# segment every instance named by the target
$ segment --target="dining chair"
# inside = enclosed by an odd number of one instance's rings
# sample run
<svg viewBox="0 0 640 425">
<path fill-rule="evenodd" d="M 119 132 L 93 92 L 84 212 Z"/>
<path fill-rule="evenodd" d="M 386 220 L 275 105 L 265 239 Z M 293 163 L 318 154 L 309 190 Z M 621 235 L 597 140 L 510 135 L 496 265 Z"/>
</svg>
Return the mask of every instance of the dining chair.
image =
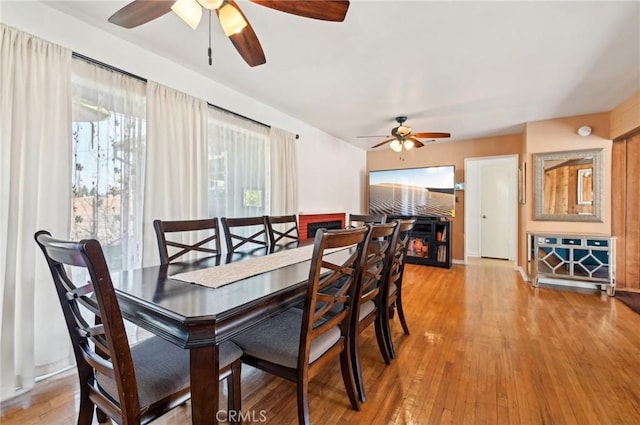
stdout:
<svg viewBox="0 0 640 425">
<path fill-rule="evenodd" d="M 357 285 L 354 307 L 351 316 L 351 332 L 350 347 L 354 378 L 360 402 L 366 401 L 359 351 L 359 335 L 374 322 L 376 338 L 379 350 L 386 364 L 390 364 L 391 359 L 384 336 L 383 323 L 379 318 L 381 311 L 388 307 L 383 297 L 385 293 L 383 285 L 389 282 L 384 279 L 391 264 L 392 255 L 396 246 L 400 228 L 398 221 L 394 221 L 390 223 L 371 225 L 370 237 L 366 250 L 366 263 L 363 269 L 362 276 Z"/>
<path fill-rule="evenodd" d="M 291 247 L 298 244 L 299 240 L 299 234 L 296 215 L 286 215 L 284 216 L 265 216 L 270 244 L 270 250 L 273 252 L 278 246 Z"/>
<path fill-rule="evenodd" d="M 73 347 L 79 380 L 80 395 L 77 425 L 88 425 L 92 423 L 95 407 L 99 422 L 107 422 L 106 414 L 121 425 L 146 424 L 190 399 L 189 364 L 189 352 L 155 335 L 134 345 L 129 345 L 118 301 L 100 243 L 94 239 L 75 242 L 53 239 L 48 231 L 40 231 L 35 234 L 36 243 L 40 246 L 51 272 Z M 241 407 L 240 376 L 242 350 L 232 343 L 226 343 L 220 346 L 220 378 L 228 380 L 228 410 L 239 412 Z"/>
<path fill-rule="evenodd" d="M 390 322 L 396 309 L 405 335 L 410 334 L 404 312 L 402 300 L 402 283 L 404 271 L 407 246 L 411 236 L 411 232 L 417 220 L 413 219 L 399 220 L 399 225 L 397 241 L 391 256 L 391 263 L 385 277 L 387 281 L 383 286 L 383 298 L 386 302 L 387 308 L 380 310 L 380 318 L 383 331 L 389 354 L 392 359 L 396 357 L 390 329 Z"/>
<path fill-rule="evenodd" d="M 258 216 L 254 217 L 230 218 L 224 217 L 220 219 L 224 230 L 227 249 L 227 254 L 230 255 L 238 252 L 240 248 L 244 246 L 256 248 L 267 248 L 269 244 L 266 221 L 264 216 Z M 248 236 L 245 234 L 251 234 Z"/>
<path fill-rule="evenodd" d="M 173 262 L 181 257 L 194 251 L 205 253 L 211 255 L 221 255 L 220 233 L 219 229 L 218 218 L 215 217 L 210 219 L 172 221 L 154 220 L 153 224 L 156 234 L 161 264 L 168 264 Z M 194 243 L 190 244 L 183 240 L 193 234 L 192 239 L 198 239 Z M 173 254 L 169 254 L 169 248 L 172 248 Z M 171 236 L 171 240 L 166 238 Z"/>
<path fill-rule="evenodd" d="M 367 224 L 381 224 L 386 222 L 386 214 L 349 214 L 347 225 L 348 228 L 357 227 L 363 226 Z"/>
<path fill-rule="evenodd" d="M 341 374 L 352 408 L 358 411 L 360 407 L 352 371 L 350 343 L 350 311 L 359 277 L 366 259 L 364 251 L 368 238 L 369 228 L 363 227 L 354 229 L 319 230 L 315 237 L 303 309 L 290 308 L 235 337 L 233 341 L 243 349 L 242 362 L 297 383 L 298 423 L 310 424 L 308 392 L 309 381 L 333 360 L 340 359 Z M 324 255 L 327 249 L 353 247 L 337 260 Z"/>
</svg>

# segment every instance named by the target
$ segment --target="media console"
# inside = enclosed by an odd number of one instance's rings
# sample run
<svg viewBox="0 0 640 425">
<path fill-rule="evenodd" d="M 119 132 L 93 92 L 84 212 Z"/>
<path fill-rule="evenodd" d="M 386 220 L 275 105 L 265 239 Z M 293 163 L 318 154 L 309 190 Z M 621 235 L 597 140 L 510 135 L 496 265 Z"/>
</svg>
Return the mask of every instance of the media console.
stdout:
<svg viewBox="0 0 640 425">
<path fill-rule="evenodd" d="M 396 216 L 391 215 L 387 217 L 387 222 L 396 219 L 416 218 L 416 223 L 410 235 L 406 253 L 406 262 L 409 263 L 427 265 L 448 268 L 452 266 L 451 250 L 452 222 L 445 218 L 435 217 L 418 217 Z"/>
</svg>

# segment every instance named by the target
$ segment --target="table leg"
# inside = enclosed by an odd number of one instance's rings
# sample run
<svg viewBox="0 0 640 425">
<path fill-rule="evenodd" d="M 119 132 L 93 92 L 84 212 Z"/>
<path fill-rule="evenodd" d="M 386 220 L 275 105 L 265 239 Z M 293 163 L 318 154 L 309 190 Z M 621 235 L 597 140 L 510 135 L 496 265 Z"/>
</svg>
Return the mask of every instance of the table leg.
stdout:
<svg viewBox="0 0 640 425">
<path fill-rule="evenodd" d="M 192 416 L 192 424 L 197 425 L 218 425 L 218 420 L 217 416 L 219 408 L 219 351 L 218 346 L 209 346 L 211 347 L 193 348 L 190 351 L 190 370 L 191 392 Z"/>
</svg>

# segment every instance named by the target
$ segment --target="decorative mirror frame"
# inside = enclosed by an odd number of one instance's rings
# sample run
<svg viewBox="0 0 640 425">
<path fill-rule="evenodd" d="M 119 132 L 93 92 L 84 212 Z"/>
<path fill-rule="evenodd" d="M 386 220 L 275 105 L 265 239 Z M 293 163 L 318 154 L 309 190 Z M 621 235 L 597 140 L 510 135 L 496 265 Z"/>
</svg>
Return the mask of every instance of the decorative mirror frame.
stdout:
<svg viewBox="0 0 640 425">
<path fill-rule="evenodd" d="M 533 169 L 534 195 L 534 220 L 545 221 L 566 221 L 589 222 L 603 222 L 604 200 L 604 180 L 603 149 L 589 149 L 587 150 L 581 150 L 554 152 L 533 154 L 533 159 L 534 165 Z M 593 157 L 593 214 L 545 214 L 543 202 L 544 184 L 544 161 L 549 160 L 565 160 L 582 157 Z"/>
</svg>

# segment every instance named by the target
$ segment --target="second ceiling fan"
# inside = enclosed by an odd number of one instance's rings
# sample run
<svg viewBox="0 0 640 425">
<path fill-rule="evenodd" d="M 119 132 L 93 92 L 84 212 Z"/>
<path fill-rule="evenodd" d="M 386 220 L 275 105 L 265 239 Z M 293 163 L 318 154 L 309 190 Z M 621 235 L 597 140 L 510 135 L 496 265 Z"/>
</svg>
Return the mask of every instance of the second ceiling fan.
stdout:
<svg viewBox="0 0 640 425">
<path fill-rule="evenodd" d="M 413 133 L 412 128 L 404 125 L 404 121 L 408 120 L 406 116 L 399 116 L 394 119 L 399 125 L 391 130 L 391 134 L 389 138 L 373 146 L 372 149 L 377 148 L 390 142 L 390 148 L 399 153 L 403 148 L 407 150 L 414 148 L 419 148 L 424 146 L 424 143 L 420 139 L 427 139 L 446 138 L 451 137 L 451 133 L 435 132 L 423 132 Z M 367 137 L 378 137 L 376 136 L 364 136 Z"/>
<path fill-rule="evenodd" d="M 229 38 L 236 49 L 249 66 L 253 67 L 266 63 L 266 59 L 260 43 L 253 29 L 242 11 L 234 0 L 134 0 L 113 14 L 107 21 L 125 28 L 133 28 L 146 23 L 173 11 L 177 14 L 190 26 L 195 29 L 201 20 L 203 9 L 215 10 L 225 35 Z M 329 0 L 249 0 L 254 3 L 287 13 L 309 18 L 328 21 L 342 22 L 345 18 L 349 5 L 349 1 Z M 209 47 L 209 63 L 211 66 L 211 47 Z"/>
</svg>

